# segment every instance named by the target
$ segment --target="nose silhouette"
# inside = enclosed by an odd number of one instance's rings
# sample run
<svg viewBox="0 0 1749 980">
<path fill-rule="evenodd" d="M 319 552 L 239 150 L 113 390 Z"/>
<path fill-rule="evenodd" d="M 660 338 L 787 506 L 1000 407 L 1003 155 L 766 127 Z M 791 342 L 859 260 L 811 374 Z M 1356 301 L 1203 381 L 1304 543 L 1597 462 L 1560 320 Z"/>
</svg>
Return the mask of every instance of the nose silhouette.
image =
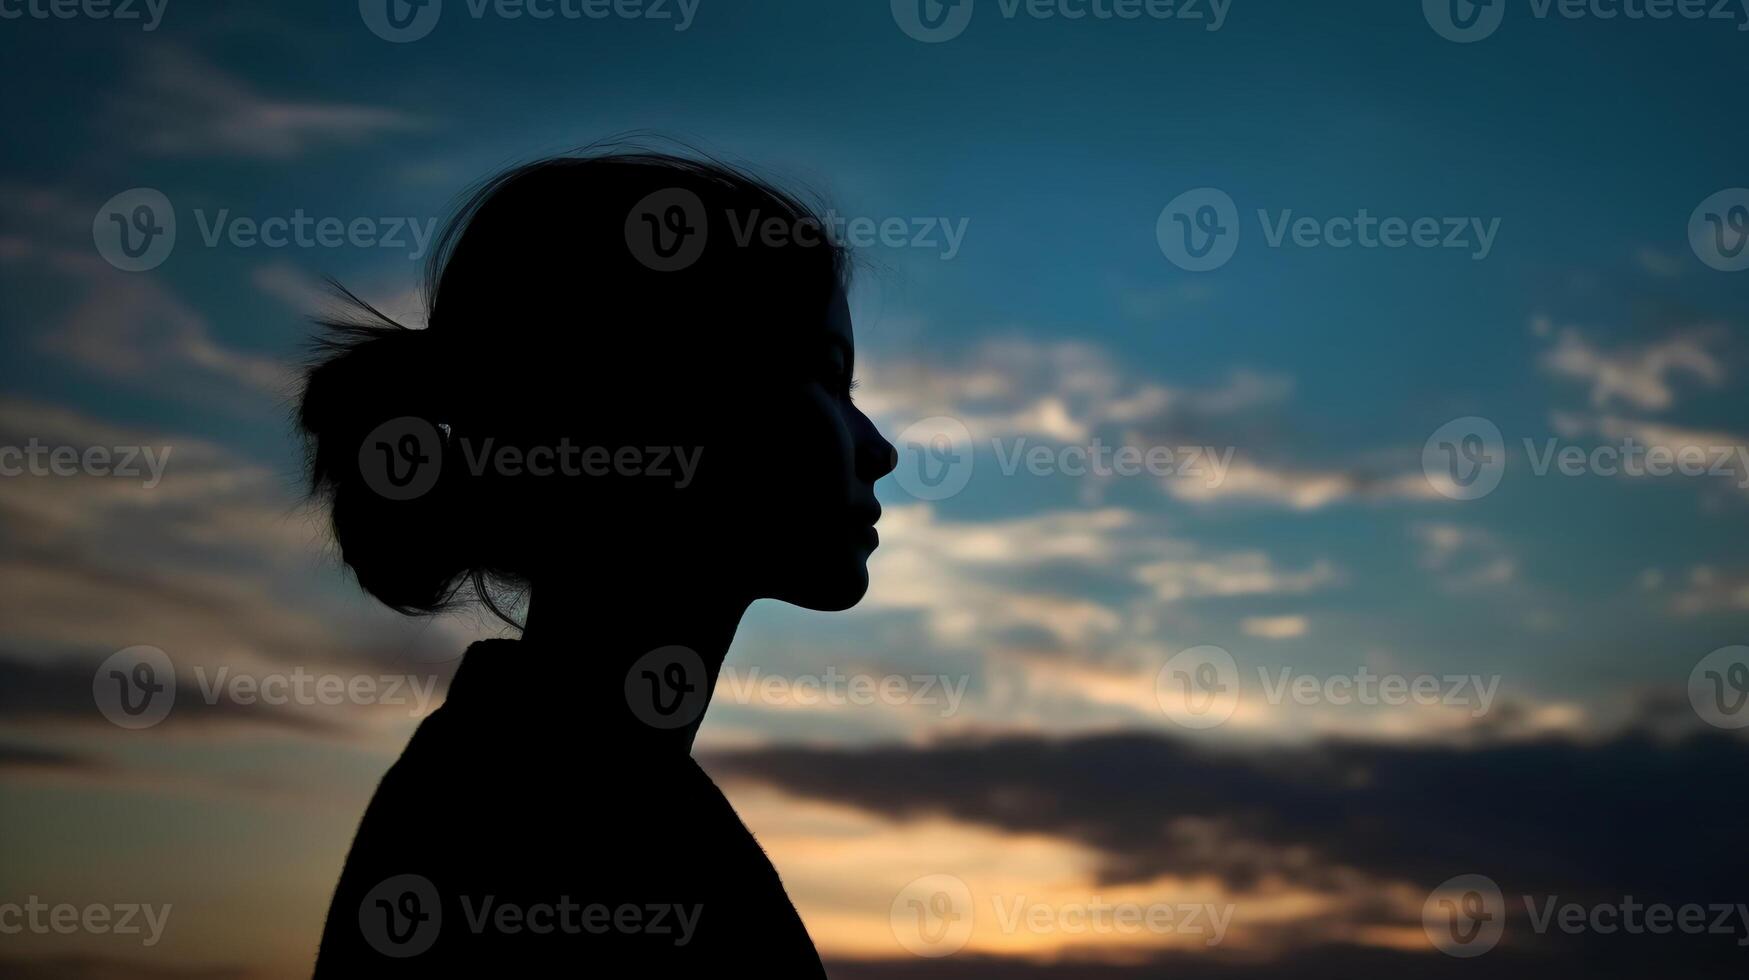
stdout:
<svg viewBox="0 0 1749 980">
<path fill-rule="evenodd" d="M 856 414 L 856 423 L 859 427 L 858 442 L 857 476 L 872 483 L 894 471 L 898 463 L 898 451 L 876 428 L 870 419 L 859 410 Z"/>
</svg>

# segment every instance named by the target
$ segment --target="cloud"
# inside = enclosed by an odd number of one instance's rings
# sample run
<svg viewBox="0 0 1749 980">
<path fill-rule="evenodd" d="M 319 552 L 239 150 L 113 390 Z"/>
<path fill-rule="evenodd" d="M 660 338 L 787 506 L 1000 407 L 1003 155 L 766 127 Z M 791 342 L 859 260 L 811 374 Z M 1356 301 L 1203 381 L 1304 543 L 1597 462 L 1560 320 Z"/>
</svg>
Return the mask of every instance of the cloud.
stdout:
<svg viewBox="0 0 1749 980">
<path fill-rule="evenodd" d="M 1516 577 L 1517 563 L 1497 537 L 1485 530 L 1446 523 L 1423 522 L 1411 525 L 1411 533 L 1423 547 L 1419 560 L 1422 567 L 1439 574 L 1445 587 L 1453 591 L 1463 591 L 1511 584 Z"/>
<path fill-rule="evenodd" d="M 1241 620 L 1241 630 L 1245 635 L 1268 639 L 1289 639 L 1303 636 L 1308 632 L 1309 624 L 1307 617 L 1299 615 L 1285 615 L 1287 616 L 1247 617 Z"/>
<path fill-rule="evenodd" d="M 23 770 L 69 774 L 80 774 L 103 771 L 103 764 L 88 756 L 56 749 L 19 744 L 0 743 L 0 772 Z M 7 706 L 17 698 L 9 686 L 0 686 L 0 718 L 5 717 Z M 0 658 L 0 678 L 9 673 L 9 662 Z"/>
<path fill-rule="evenodd" d="M 1649 344 L 1605 350 L 1593 345 L 1577 327 L 1560 328 L 1554 346 L 1541 355 L 1542 368 L 1556 375 L 1588 383 L 1591 406 L 1601 410 L 1618 401 L 1645 410 L 1662 411 L 1674 405 L 1673 379 L 1685 375 L 1715 387 L 1726 374 L 1722 362 L 1708 349 L 1715 332 L 1694 331 Z M 1533 322 L 1533 333 L 1547 337 L 1555 328 L 1545 317 Z"/>
<path fill-rule="evenodd" d="M 937 360 L 903 360 L 870 364 L 863 372 L 869 382 L 859 401 L 870 416 L 900 427 L 919 418 L 945 414 L 962 420 L 977 439 L 1030 436 L 1066 443 L 1083 442 L 1104 431 L 1166 420 L 1235 414 L 1284 401 L 1294 388 L 1290 378 L 1239 369 L 1206 386 L 1174 387 L 1127 372 L 1102 347 L 1079 341 L 1043 342 L 1021 339 L 1002 339 L 983 342 L 958 363 L 944 366 Z"/>
<path fill-rule="evenodd" d="M 1298 595 L 1340 583 L 1344 576 L 1333 563 L 1321 559 L 1300 570 L 1284 570 L 1276 567 L 1269 556 L 1261 552 L 1238 552 L 1207 558 L 1190 558 L 1146 563 L 1135 570 L 1136 579 L 1152 588 L 1154 595 L 1166 603 L 1199 598 L 1223 598 L 1260 595 Z"/>
<path fill-rule="evenodd" d="M 435 628 L 408 630 L 402 617 L 361 600 L 339 574 L 320 515 L 306 509 L 281 474 L 197 438 L 114 425 L 56 405 L 0 399 L 0 445 L 65 447 L 82 455 L 89 447 L 150 447 L 162 461 L 161 481 L 150 487 L 140 478 L 94 471 L 62 476 L 24 474 L 5 478 L 8 492 L 0 498 L 0 533 L 10 544 L 0 568 L 0 643 L 35 662 L 108 653 L 137 643 L 161 647 L 179 662 L 256 667 L 325 665 L 339 672 L 452 662 L 470 636 L 449 618 L 434 621 Z"/>
<path fill-rule="evenodd" d="M 943 415 L 961 420 L 977 441 L 1025 437 L 1063 444 L 1085 444 L 1094 439 L 1118 447 L 1202 447 L 1204 462 L 1160 477 L 1159 487 L 1174 499 L 1201 504 L 1251 503 L 1309 512 L 1352 501 L 1444 500 L 1415 467 L 1309 466 L 1263 458 L 1281 441 L 1279 411 L 1296 387 L 1291 377 L 1238 367 L 1202 384 L 1171 386 L 1124 367 L 1104 348 L 1081 341 L 1050 343 L 1008 338 L 978 345 L 960 363 L 943 366 L 936 360 L 875 363 L 862 372 L 869 383 L 858 402 L 873 417 L 896 432 L 919 418 Z M 1205 453 L 1225 458 L 1218 472 Z M 1097 498 L 1101 481 L 1089 480 L 1090 493 Z"/>
<path fill-rule="evenodd" d="M 210 65 L 180 46 L 156 46 L 145 50 L 139 76 L 113 99 L 105 129 L 107 143 L 129 145 L 152 155 L 241 157 L 280 160 L 292 159 L 322 145 L 358 143 L 380 135 L 419 129 L 423 121 L 400 111 L 358 104 L 287 100 L 260 94 L 245 82 Z"/>
<path fill-rule="evenodd" d="M 865 602 L 870 610 L 895 609 L 922 612 L 936 641 L 948 645 L 1004 645 L 1020 634 L 1082 651 L 1142 628 L 1137 616 L 1150 606 L 1247 595 L 1301 594 L 1342 582 L 1340 568 L 1321 558 L 1300 569 L 1283 569 L 1262 551 L 1219 552 L 1167 535 L 1158 520 L 1123 508 L 1048 511 L 1023 517 L 981 521 L 942 519 L 928 503 L 888 507 L 881 523 L 883 544 L 870 560 L 872 588 Z"/>
<path fill-rule="evenodd" d="M 38 346 L 105 377 L 184 392 L 190 387 L 225 398 L 269 396 L 276 399 L 285 397 L 293 388 L 292 367 L 279 359 L 235 350 L 216 341 L 206 318 L 154 277 L 118 272 L 93 255 L 56 249 L 43 254 L 48 268 L 71 281 L 80 298 L 62 320 L 41 334 Z"/>
<path fill-rule="evenodd" d="M 102 658 L 79 661 L 65 659 L 49 662 L 30 662 L 0 654 L 0 724 L 29 724 L 38 732 L 46 725 L 71 725 L 102 729 L 110 723 L 100 714 L 93 697 L 93 679 Z M 334 734 L 344 730 L 330 718 L 266 703 L 247 705 L 222 698 L 209 702 L 194 679 L 184 671 L 178 673 L 174 694 L 174 707 L 161 726 L 165 731 L 224 722 L 282 728 L 301 734 Z M 62 755 L 51 750 L 36 749 L 46 757 Z M 63 756 L 63 761 L 82 761 Z"/>
<path fill-rule="evenodd" d="M 1166 492 L 1177 499 L 1199 503 L 1221 503 L 1238 502 L 1279 506 L 1298 511 L 1313 511 L 1341 503 L 1359 501 L 1414 500 L 1445 500 L 1419 471 L 1392 475 L 1363 473 L 1351 470 L 1272 467 L 1238 457 L 1230 464 L 1224 478 L 1217 482 L 1186 475 L 1174 475 L 1161 480 Z"/>
<path fill-rule="evenodd" d="M 843 749 L 782 747 L 722 753 L 709 759 L 711 772 L 766 783 L 808 798 L 844 804 L 900 820 L 944 817 L 1017 835 L 1038 834 L 1075 841 L 1099 852 L 1101 883 L 1137 882 L 1163 875 L 1213 874 L 1237 890 L 1270 877 L 1333 888 L 1346 872 L 1425 889 L 1459 873 L 1490 873 L 1508 890 L 1580 896 L 1630 893 L 1642 901 L 1736 901 L 1746 863 L 1736 845 L 1744 789 L 1724 776 L 1749 764 L 1749 742 L 1717 732 L 1664 741 L 1631 732 L 1595 743 L 1559 737 L 1453 746 L 1342 741 L 1218 750 L 1154 734 L 1114 733 L 1059 739 L 1031 736 L 962 737 L 928 745 Z M 1623 820 L 1634 829 L 1632 853 L 1623 853 Z"/>
<path fill-rule="evenodd" d="M 1741 574 L 1722 574 L 1711 566 L 1701 565 L 1690 569 L 1685 581 L 1679 586 L 1670 601 L 1670 609 L 1681 615 L 1695 615 L 1708 613 L 1749 611 L 1749 576 Z"/>
<path fill-rule="evenodd" d="M 1551 419 L 1555 431 L 1568 438 L 1597 437 L 1623 447 L 1633 443 L 1634 460 L 1620 460 L 1613 464 L 1618 477 L 1640 479 L 1680 476 L 1708 489 L 1724 488 L 1744 492 L 1749 491 L 1749 437 L 1719 430 L 1703 430 L 1608 415 L 1556 412 Z M 1653 453 L 1658 454 L 1657 469 L 1651 467 Z"/>
<path fill-rule="evenodd" d="M 1111 605 L 1037 582 L 1027 585 L 1026 576 L 1053 564 L 1093 571 L 1118 567 L 1134 550 L 1131 535 L 1140 522 L 1134 514 L 1120 509 L 1054 512 L 1001 521 L 943 521 L 927 503 L 886 508 L 881 525 L 883 544 L 869 561 L 872 585 L 865 608 L 921 611 L 936 641 L 953 646 L 987 643 L 1009 631 L 1040 631 L 1066 646 L 1082 645 L 1119 627 L 1122 617 Z"/>
</svg>

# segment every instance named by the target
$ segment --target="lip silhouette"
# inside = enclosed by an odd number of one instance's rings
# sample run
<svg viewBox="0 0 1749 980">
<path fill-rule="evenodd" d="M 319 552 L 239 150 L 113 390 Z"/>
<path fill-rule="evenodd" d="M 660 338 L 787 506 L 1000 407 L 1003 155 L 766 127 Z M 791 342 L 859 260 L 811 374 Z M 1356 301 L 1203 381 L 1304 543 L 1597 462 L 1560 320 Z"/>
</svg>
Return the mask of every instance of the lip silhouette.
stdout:
<svg viewBox="0 0 1749 980">
<path fill-rule="evenodd" d="M 868 544 L 871 549 L 879 545 L 879 536 L 875 526 L 879 521 L 882 511 L 878 504 L 871 507 L 862 507 L 854 508 L 852 512 L 852 527 L 862 536 L 866 537 Z"/>
</svg>

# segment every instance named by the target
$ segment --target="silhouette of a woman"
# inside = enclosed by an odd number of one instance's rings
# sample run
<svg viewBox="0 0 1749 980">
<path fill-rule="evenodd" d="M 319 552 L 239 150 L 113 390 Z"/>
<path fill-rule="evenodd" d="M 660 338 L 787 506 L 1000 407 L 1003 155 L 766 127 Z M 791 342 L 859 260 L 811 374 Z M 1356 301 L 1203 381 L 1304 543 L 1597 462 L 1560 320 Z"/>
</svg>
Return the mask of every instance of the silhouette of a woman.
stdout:
<svg viewBox="0 0 1749 980">
<path fill-rule="evenodd" d="M 846 300 L 847 256 L 800 201 L 728 166 L 660 154 L 620 153 L 553 158 L 502 173 L 474 193 L 441 235 L 426 279 L 427 329 L 406 329 L 369 307 L 331 322 L 319 362 L 310 369 L 298 419 L 309 443 L 313 489 L 327 500 L 340 553 L 366 591 L 410 616 L 478 598 L 498 613 L 510 595 L 527 597 L 521 639 L 480 641 L 465 652 L 444 704 L 422 723 L 366 810 L 329 909 L 315 976 L 508 975 L 686 976 L 691 969 L 742 968 L 759 977 L 823 977 L 819 959 L 769 860 L 689 751 L 739 619 L 753 600 L 770 597 L 819 611 L 849 608 L 864 595 L 879 509 L 871 487 L 894 466 L 894 451 L 851 400 L 854 344 Z"/>
</svg>

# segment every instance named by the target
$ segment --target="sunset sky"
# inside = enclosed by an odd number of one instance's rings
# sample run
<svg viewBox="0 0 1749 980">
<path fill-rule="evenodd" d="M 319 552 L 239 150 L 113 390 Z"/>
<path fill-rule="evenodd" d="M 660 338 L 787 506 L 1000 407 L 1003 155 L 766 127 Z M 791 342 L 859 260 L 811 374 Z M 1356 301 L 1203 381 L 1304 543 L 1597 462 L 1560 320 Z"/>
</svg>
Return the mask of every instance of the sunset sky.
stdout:
<svg viewBox="0 0 1749 980">
<path fill-rule="evenodd" d="M 906 2 L 668 1 L 639 18 L 536 17 L 450 0 L 424 36 L 391 42 L 348 0 L 265 5 L 167 0 L 158 22 L 24 16 L 0 21 L 10 85 L 0 163 L 0 446 L 150 447 L 162 475 L 0 476 L 0 902 L 170 905 L 159 941 L 93 931 L 0 934 L 0 974 L 53 977 L 307 977 L 334 881 L 365 803 L 473 639 L 503 632 L 482 615 L 402 618 L 360 593 L 304 499 L 290 410 L 326 275 L 417 324 L 421 237 L 472 183 L 508 165 L 615 137 L 675 138 L 817 195 L 848 222 L 904 228 L 856 250 L 857 400 L 905 455 L 877 490 L 886 512 L 865 601 L 841 615 L 760 602 L 742 623 L 698 753 L 770 855 L 835 978 L 1541 976 L 1556 955 L 1597 975 L 1742 975 L 1749 909 L 1730 935 L 1569 935 L 1531 922 L 1542 902 L 1749 903 L 1742 837 L 1749 709 L 1708 715 L 1697 677 L 1749 678 L 1749 602 L 1749 351 L 1743 333 L 1749 278 L 1728 248 L 1749 187 L 1749 10 L 1732 20 L 1569 17 L 1514 1 L 1491 36 L 1456 44 L 1436 28 L 1439 4 L 1194 3 L 1172 18 L 1038 17 L 1001 0 L 971 0 L 963 34 L 927 43 L 907 34 Z M 133 731 L 108 721 L 92 690 L 106 657 L 145 644 L 176 665 L 176 704 L 164 723 Z M 1423 908 L 1458 875 L 1486 875 L 1505 894 L 1505 939 L 1480 959 L 1447 956 L 1430 939 Z M 139 187 L 159 191 L 176 213 L 175 246 L 154 269 L 123 271 L 100 248 L 108 203 Z M 1239 237 L 1230 260 L 1204 272 L 1174 263 L 1174 202 L 1215 200 L 1231 199 Z M 1423 451 L 1476 430 L 1475 418 L 1499 431 L 1498 488 L 1464 500 Z M 236 226 L 299 216 L 364 222 L 389 243 L 269 247 Z M 1078 475 L 1064 465 L 1092 447 L 1199 449 L 1196 472 Z M 912 479 L 944 417 L 970 437 L 963 489 L 935 500 Z M 370 684 L 377 695 L 280 706 L 236 697 L 234 676 Z M 908 900 L 969 895 L 968 932 L 917 953 Z M 1698 451 L 1707 473 L 1639 476 L 1600 470 L 1598 448 Z M 1337 247 L 1338 231 L 1371 220 L 1435 221 L 1436 247 Z M 1187 663 L 1238 683 L 1214 720 L 1173 687 Z M 1103 906 L 1172 912 L 1180 928 L 1085 928 L 1083 912 Z M 1439 691 L 1423 698 L 1344 698 L 1366 676 Z M 579 746 L 577 793 L 608 795 Z"/>
</svg>

